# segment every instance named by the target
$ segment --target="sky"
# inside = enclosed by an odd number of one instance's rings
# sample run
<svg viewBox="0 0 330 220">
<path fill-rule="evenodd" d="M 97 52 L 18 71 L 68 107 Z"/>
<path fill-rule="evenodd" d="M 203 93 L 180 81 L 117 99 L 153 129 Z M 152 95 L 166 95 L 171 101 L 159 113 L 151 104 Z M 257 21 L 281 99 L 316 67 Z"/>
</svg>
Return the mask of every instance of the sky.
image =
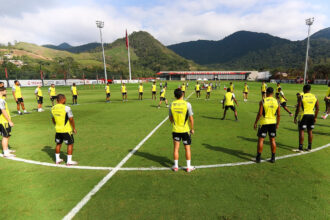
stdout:
<svg viewBox="0 0 330 220">
<path fill-rule="evenodd" d="M 311 32 L 313 33 L 324 28 L 330 27 L 330 0 L 65 0 L 0 0 L 0 43 L 5 44 L 9 42 L 20 41 L 38 44 L 53 44 L 57 45 L 64 42 L 76 46 L 87 43 L 100 41 L 99 32 L 96 27 L 95 20 L 104 20 L 103 36 L 104 42 L 110 43 L 117 39 L 125 36 L 126 28 L 129 33 L 142 30 L 150 33 L 161 42 L 166 45 L 202 39 L 207 40 L 220 40 L 234 32 L 242 30 L 267 33 L 276 36 L 292 40 L 303 40 L 307 34 L 306 18 L 315 17 Z"/>
</svg>

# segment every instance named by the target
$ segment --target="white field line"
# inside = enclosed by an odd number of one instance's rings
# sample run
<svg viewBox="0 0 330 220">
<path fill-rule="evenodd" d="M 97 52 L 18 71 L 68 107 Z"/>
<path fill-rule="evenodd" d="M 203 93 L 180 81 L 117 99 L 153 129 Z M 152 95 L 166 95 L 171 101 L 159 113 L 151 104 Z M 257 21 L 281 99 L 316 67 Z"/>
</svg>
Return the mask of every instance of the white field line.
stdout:
<svg viewBox="0 0 330 220">
<path fill-rule="evenodd" d="M 42 162 L 24 159 L 16 157 L 12 157 L 10 158 L 5 158 L 12 160 L 32 164 L 45 166 L 63 168 L 73 169 L 92 170 L 112 170 L 115 168 L 113 167 L 108 167 L 86 166 L 73 166 L 59 165 L 52 163 Z M 204 165 L 200 165 L 194 166 L 199 169 L 208 168 L 228 167 L 255 164 L 255 162 L 253 161 L 245 161 L 247 162 L 242 162 L 230 163 L 222 164 Z M 169 167 L 124 167 L 117 170 L 124 171 L 152 171 L 171 170 L 171 168 Z M 292 157 L 300 156 L 311 153 L 330 147 L 330 143 L 323 146 L 314 149 L 308 152 L 308 151 L 300 153 L 295 153 L 287 155 L 276 157 L 276 160 L 279 160 Z M 269 159 L 261 160 L 261 162 L 265 162 L 270 159 L 268 158 Z M 0 157 L 3 157 L 3 154 L 0 154 Z M 184 169 L 184 166 L 180 168 Z"/>
<path fill-rule="evenodd" d="M 133 155 L 161 126 L 168 120 L 169 116 L 168 116 L 160 123 L 142 140 L 133 150 L 129 152 L 125 158 L 113 169 L 87 194 L 67 215 L 62 219 L 64 220 L 69 220 L 73 218 L 87 203 L 91 198 L 94 195 L 115 175 L 118 171 Z M 187 99 L 193 94 L 192 92 L 188 97 Z"/>
</svg>

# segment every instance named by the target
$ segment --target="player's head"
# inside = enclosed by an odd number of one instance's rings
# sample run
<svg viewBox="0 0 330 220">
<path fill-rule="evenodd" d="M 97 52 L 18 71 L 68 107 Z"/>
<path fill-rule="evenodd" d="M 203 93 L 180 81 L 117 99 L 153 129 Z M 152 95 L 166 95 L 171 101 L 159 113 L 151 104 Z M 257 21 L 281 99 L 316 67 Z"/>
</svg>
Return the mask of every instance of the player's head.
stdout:
<svg viewBox="0 0 330 220">
<path fill-rule="evenodd" d="M 262 81 L 262 84 L 265 84 L 265 81 Z"/>
<path fill-rule="evenodd" d="M 107 85 L 109 85 L 109 82 L 107 82 Z"/>
<path fill-rule="evenodd" d="M 280 82 L 277 82 L 277 86 L 281 85 L 280 84 Z"/>
<path fill-rule="evenodd" d="M 18 80 L 16 80 L 15 79 L 14 84 L 18 86 L 20 84 Z"/>
<path fill-rule="evenodd" d="M 271 87 L 268 87 L 266 91 L 266 96 L 269 97 L 267 96 L 272 96 L 274 91 L 275 90 Z"/>
<path fill-rule="evenodd" d="M 247 83 L 244 84 L 247 85 Z"/>
<path fill-rule="evenodd" d="M 41 85 L 36 86 L 39 88 L 41 88 Z"/>
<path fill-rule="evenodd" d="M 54 88 L 56 86 L 54 84 L 50 84 L 52 85 L 50 86 Z"/>
<path fill-rule="evenodd" d="M 0 93 L 1 97 L 6 96 L 7 95 L 7 91 L 5 87 L 0 87 Z"/>
<path fill-rule="evenodd" d="M 232 85 L 232 82 L 230 82 L 230 85 Z"/>
<path fill-rule="evenodd" d="M 139 84 L 142 86 L 142 83 Z"/>
<path fill-rule="evenodd" d="M 304 85 L 303 89 L 304 93 L 306 93 L 310 92 L 311 88 L 311 85 L 307 84 L 308 85 Z"/>
<path fill-rule="evenodd" d="M 66 102 L 66 98 L 64 94 L 58 94 L 56 98 L 58 103 L 61 104 L 65 104 Z"/>
<path fill-rule="evenodd" d="M 73 82 L 73 86 L 76 86 L 75 82 L 74 84 Z"/>
<path fill-rule="evenodd" d="M 125 83 L 123 83 L 123 86 L 125 86 Z"/>
<path fill-rule="evenodd" d="M 157 82 L 153 81 L 153 85 L 154 84 Z"/>
<path fill-rule="evenodd" d="M 280 88 L 278 88 L 278 91 L 281 92 L 283 90 Z"/>
<path fill-rule="evenodd" d="M 229 88 L 227 88 L 227 92 L 231 92 L 231 89 Z"/>
<path fill-rule="evenodd" d="M 2 82 L 0 82 L 0 87 L 4 87 L 4 83 Z"/>
<path fill-rule="evenodd" d="M 175 98 L 178 99 L 182 98 L 183 97 L 183 93 L 181 89 L 180 88 L 176 88 L 178 89 L 175 89 L 174 94 Z"/>
<path fill-rule="evenodd" d="M 198 80 L 197 83 L 198 84 L 199 84 Z"/>
</svg>

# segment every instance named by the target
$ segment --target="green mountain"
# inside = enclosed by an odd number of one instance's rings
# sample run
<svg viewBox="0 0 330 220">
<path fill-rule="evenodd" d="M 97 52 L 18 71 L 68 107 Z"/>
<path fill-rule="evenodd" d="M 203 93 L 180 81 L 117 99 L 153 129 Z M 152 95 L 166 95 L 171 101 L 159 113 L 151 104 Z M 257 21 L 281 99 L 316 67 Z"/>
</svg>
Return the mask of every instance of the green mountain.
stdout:
<svg viewBox="0 0 330 220">
<path fill-rule="evenodd" d="M 4 68 L 7 67 L 10 77 L 15 78 L 39 78 L 40 69 L 42 69 L 46 78 L 62 78 L 65 76 L 73 78 L 82 78 L 83 73 L 88 78 L 95 78 L 97 74 L 103 77 L 103 59 L 100 45 L 97 47 L 93 46 L 90 50 L 79 53 L 72 53 L 65 50 L 58 50 L 32 44 L 21 42 L 13 46 L 5 47 L 0 47 L 0 58 L 5 54 L 9 53 L 13 55 L 13 59 L 22 60 L 25 65 L 18 67 L 13 64 L 6 59 L 0 64 L 0 75 L 4 73 Z M 146 77 L 155 76 L 154 74 L 161 70 L 194 70 L 203 68 L 193 62 L 183 58 L 166 47 L 148 33 L 141 31 L 130 34 L 130 46 L 132 73 L 132 77 Z M 105 44 L 105 56 L 109 78 L 128 78 L 128 59 L 125 38 L 121 38 L 110 44 Z M 59 47 L 69 50 L 73 48 L 68 44 L 63 44 Z"/>
<path fill-rule="evenodd" d="M 326 39 L 330 40 L 330 27 L 323 29 L 315 33 L 311 36 L 311 39 Z"/>
<path fill-rule="evenodd" d="M 292 41 L 272 36 L 268 34 L 243 31 L 239 31 L 219 41 L 194 41 L 167 46 L 172 50 L 183 57 L 190 59 L 199 64 L 208 66 L 213 68 L 230 69 L 256 69 L 289 68 L 300 68 L 304 65 L 306 49 L 306 40 L 302 41 Z M 325 63 L 330 58 L 330 40 L 328 40 L 326 36 L 330 37 L 329 33 L 329 29 L 325 29 L 312 36 L 310 53 L 311 61 L 315 64 Z"/>
<path fill-rule="evenodd" d="M 78 53 L 87 52 L 101 46 L 101 44 L 99 43 L 93 42 L 95 43 L 90 43 L 78 46 L 71 46 L 71 45 L 67 43 L 63 43 L 57 46 L 55 45 L 48 44 L 42 46 L 44 47 L 57 50 L 61 50 L 70 52 L 74 53 Z"/>
</svg>

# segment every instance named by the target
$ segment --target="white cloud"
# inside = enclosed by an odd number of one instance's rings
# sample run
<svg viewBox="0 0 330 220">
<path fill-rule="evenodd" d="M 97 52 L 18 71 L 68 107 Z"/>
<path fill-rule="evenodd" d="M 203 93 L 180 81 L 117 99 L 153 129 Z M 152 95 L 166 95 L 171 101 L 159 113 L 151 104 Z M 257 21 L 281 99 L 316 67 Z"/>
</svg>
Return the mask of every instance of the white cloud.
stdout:
<svg viewBox="0 0 330 220">
<path fill-rule="evenodd" d="M 138 5 L 121 8 L 109 5 L 102 5 L 91 0 L 77 1 L 72 1 L 70 5 L 54 0 L 47 4 L 40 0 L 25 1 L 32 3 L 19 5 L 17 12 L 13 10 L 13 4 L 6 0 L 0 0 L 0 5 L 6 5 L 7 10 L 0 9 L 0 43 L 17 40 L 41 44 L 51 43 L 56 44 L 66 42 L 75 45 L 91 42 L 99 41 L 99 34 L 94 21 L 99 20 L 105 21 L 104 36 L 104 42 L 111 42 L 120 37 L 124 37 L 125 29 L 132 31 L 145 30 L 149 32 L 166 45 L 185 41 L 201 39 L 218 40 L 240 30 L 245 30 L 269 33 L 273 35 L 294 40 L 300 40 L 305 38 L 307 29 L 304 23 L 305 18 L 314 16 L 316 20 L 312 28 L 314 32 L 329 25 L 329 18 L 327 14 L 321 12 L 322 5 L 308 3 L 296 0 L 285 1 L 268 0 L 264 1 L 258 0 L 189 0 L 171 1 L 145 8 Z"/>
</svg>

